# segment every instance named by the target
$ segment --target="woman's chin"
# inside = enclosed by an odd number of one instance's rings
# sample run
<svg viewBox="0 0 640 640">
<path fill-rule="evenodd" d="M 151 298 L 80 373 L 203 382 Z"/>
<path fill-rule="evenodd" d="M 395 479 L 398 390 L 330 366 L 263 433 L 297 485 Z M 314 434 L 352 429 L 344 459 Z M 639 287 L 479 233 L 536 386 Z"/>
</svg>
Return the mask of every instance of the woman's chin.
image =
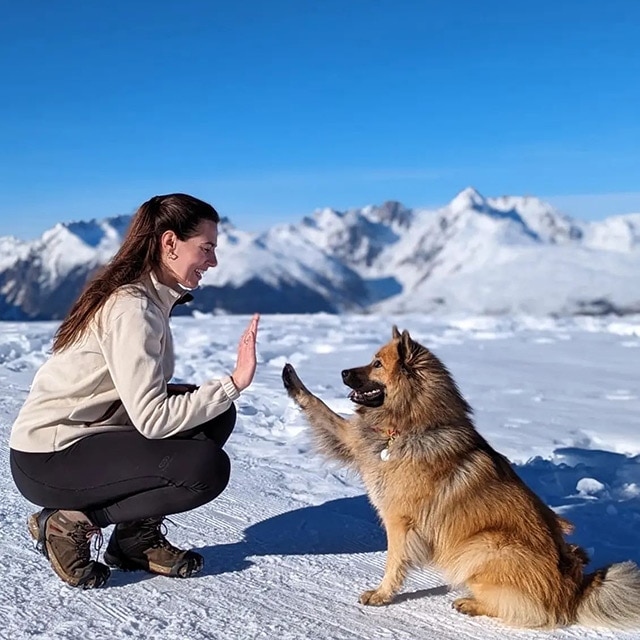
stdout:
<svg viewBox="0 0 640 640">
<path fill-rule="evenodd" d="M 203 277 L 195 274 L 185 279 L 180 281 L 180 285 L 184 288 L 189 289 L 189 290 L 198 288 Z"/>
</svg>

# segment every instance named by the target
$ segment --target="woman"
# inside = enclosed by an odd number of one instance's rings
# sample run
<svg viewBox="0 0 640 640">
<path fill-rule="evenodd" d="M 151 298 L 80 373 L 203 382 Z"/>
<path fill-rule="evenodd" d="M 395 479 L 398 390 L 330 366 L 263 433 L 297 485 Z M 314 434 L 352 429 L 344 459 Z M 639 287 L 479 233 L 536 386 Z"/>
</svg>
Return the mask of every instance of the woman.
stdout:
<svg viewBox="0 0 640 640">
<path fill-rule="evenodd" d="M 45 508 L 29 517 L 29 531 L 59 577 L 71 585 L 89 589 L 103 585 L 111 574 L 107 565 L 91 559 L 91 539 L 105 526 L 116 524 L 104 555 L 105 564 L 125 570 L 139 569 L 170 576 L 188 577 L 203 569 L 203 556 L 171 545 L 164 536 L 163 519 L 166 515 L 193 509 L 216 498 L 227 485 L 231 466 L 223 447 L 233 429 L 236 415 L 233 402 L 252 381 L 256 370 L 255 348 L 259 317 L 255 315 L 241 338 L 233 374 L 197 386 L 169 384 L 175 366 L 169 320 L 171 308 L 191 297 L 185 291 L 196 287 L 206 270 L 217 265 L 216 257 L 218 213 L 207 203 L 182 193 L 153 197 L 136 211 L 120 250 L 80 295 L 54 337 L 53 354 L 37 373 L 27 399 L 14 424 L 10 439 L 11 470 L 17 487 L 26 499 Z"/>
</svg>

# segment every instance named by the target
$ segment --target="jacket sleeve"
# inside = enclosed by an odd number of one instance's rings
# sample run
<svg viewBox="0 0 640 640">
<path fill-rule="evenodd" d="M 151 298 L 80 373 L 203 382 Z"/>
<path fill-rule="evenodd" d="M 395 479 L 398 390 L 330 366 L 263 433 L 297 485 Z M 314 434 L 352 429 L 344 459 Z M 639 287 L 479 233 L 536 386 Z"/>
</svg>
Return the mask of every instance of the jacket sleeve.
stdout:
<svg viewBox="0 0 640 640">
<path fill-rule="evenodd" d="M 146 299 L 139 298 L 133 303 L 130 298 L 125 305 L 114 304 L 102 317 L 103 330 L 99 337 L 103 353 L 116 390 L 134 426 L 146 437 L 152 439 L 165 438 L 197 426 L 215 417 L 228 409 L 239 393 L 229 376 L 205 382 L 196 391 L 182 395 L 168 396 L 163 366 L 163 342 L 169 329 L 160 309 Z"/>
</svg>

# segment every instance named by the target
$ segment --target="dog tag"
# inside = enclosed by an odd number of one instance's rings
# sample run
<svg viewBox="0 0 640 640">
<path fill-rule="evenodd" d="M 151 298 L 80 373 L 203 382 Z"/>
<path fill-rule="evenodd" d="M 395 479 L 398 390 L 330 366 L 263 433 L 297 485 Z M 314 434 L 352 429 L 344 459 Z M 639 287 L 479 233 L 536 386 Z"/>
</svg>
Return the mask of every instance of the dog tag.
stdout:
<svg viewBox="0 0 640 640">
<path fill-rule="evenodd" d="M 388 448 L 384 448 L 380 453 L 380 457 L 383 461 L 387 461 L 389 459 L 390 455 L 389 450 Z"/>
</svg>

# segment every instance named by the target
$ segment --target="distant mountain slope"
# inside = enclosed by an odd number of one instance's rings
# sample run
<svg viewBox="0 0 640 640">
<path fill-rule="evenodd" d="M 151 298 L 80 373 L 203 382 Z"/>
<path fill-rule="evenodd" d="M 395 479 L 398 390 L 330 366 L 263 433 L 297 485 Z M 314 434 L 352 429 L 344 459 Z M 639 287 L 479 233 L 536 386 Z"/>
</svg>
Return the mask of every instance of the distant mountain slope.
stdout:
<svg viewBox="0 0 640 640">
<path fill-rule="evenodd" d="M 206 274 L 193 302 L 181 314 L 196 309 L 204 312 L 245 313 L 374 311 L 387 313 L 416 312 L 530 313 L 559 315 L 640 312 L 640 214 L 612 217 L 600 222 L 588 223 L 572 220 L 533 196 L 485 198 L 473 188 L 464 189 L 446 206 L 436 210 L 409 209 L 394 201 L 344 212 L 322 208 L 297 224 L 277 225 L 258 235 L 237 230 L 227 219 L 221 222 L 219 240 L 219 266 Z M 87 280 L 116 250 L 131 218 L 122 216 L 104 220 L 59 224 L 31 243 L 0 237 L 0 319 L 60 319 Z"/>
</svg>

